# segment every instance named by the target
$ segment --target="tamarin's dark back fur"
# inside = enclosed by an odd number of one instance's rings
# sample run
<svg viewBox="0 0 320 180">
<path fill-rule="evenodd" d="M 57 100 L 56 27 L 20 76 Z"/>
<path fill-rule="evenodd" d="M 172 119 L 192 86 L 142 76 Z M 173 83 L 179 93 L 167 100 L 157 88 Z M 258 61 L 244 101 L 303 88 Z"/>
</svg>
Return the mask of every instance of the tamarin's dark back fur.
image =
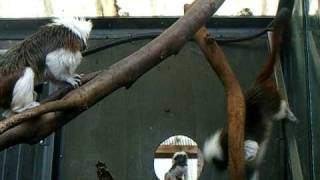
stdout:
<svg viewBox="0 0 320 180">
<path fill-rule="evenodd" d="M 60 48 L 67 48 L 71 51 L 75 51 L 80 50 L 85 48 L 85 43 L 75 34 L 69 29 L 61 25 L 46 25 L 41 27 L 37 32 L 31 35 L 24 40 L 8 50 L 4 55 L 0 56 L 0 77 L 6 76 L 11 74 L 10 73 L 19 69 L 23 70 L 26 67 L 31 67 L 36 75 L 42 75 L 45 68 L 45 59 L 47 54 L 51 52 Z"/>
<path fill-rule="evenodd" d="M 0 107 L 9 108 L 12 97 L 13 89 L 17 80 L 22 76 L 23 72 L 26 67 L 31 67 L 35 74 L 35 82 L 43 81 L 46 65 L 46 58 L 47 54 L 61 48 L 63 48 L 74 52 L 85 49 L 85 42 L 69 29 L 62 25 L 54 25 L 51 24 L 40 27 L 38 31 L 31 35 L 21 42 L 12 47 L 4 54 L 0 56 Z"/>
</svg>

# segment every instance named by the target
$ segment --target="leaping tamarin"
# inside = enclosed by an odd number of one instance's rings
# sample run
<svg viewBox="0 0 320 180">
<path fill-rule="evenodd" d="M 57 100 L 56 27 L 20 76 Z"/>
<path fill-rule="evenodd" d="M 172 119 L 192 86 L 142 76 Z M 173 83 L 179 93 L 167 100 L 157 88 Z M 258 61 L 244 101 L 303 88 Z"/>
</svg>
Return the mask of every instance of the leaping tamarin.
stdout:
<svg viewBox="0 0 320 180">
<path fill-rule="evenodd" d="M 297 119 L 291 111 L 285 99 L 281 95 L 274 82 L 272 81 L 271 76 L 274 70 L 274 66 L 279 52 L 283 30 L 288 26 L 291 14 L 288 9 L 281 9 L 273 22 L 272 43 L 272 47 L 270 56 L 266 65 L 262 71 L 258 76 L 252 87 L 245 93 L 246 115 L 245 126 L 244 153 L 247 173 L 247 179 L 254 179 L 258 177 L 258 168 L 261 163 L 263 156 L 265 152 L 268 140 L 271 133 L 271 129 L 273 120 L 278 120 L 287 119 L 291 121 L 296 121 Z M 204 156 L 207 162 L 212 162 L 219 169 L 223 170 L 227 169 L 228 161 L 228 146 L 227 137 L 228 139 L 227 129 L 222 129 L 217 132 L 204 143 Z"/>
<path fill-rule="evenodd" d="M 88 39 L 92 28 L 92 23 L 82 18 L 62 18 L 58 19 L 54 19 L 52 23 L 43 26 L 37 31 L 18 44 L 8 50 L 5 54 L 0 57 L 0 107 L 1 107 L 7 110 L 2 114 L 6 117 L 10 116 L 13 113 L 18 113 L 39 105 L 39 103 L 35 101 L 34 94 L 34 86 L 45 81 L 50 81 L 54 83 L 58 83 L 65 82 L 74 87 L 78 87 L 80 84 L 80 76 L 74 72 L 82 59 L 81 51 L 86 48 Z"/>
</svg>

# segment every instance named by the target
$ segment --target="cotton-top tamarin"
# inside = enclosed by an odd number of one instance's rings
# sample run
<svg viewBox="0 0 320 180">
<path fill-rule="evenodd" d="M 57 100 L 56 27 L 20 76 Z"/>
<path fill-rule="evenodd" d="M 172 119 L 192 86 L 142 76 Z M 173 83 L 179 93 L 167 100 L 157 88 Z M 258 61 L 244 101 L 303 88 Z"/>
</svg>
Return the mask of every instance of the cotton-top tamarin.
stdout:
<svg viewBox="0 0 320 180">
<path fill-rule="evenodd" d="M 165 180 L 190 180 L 188 177 L 188 164 L 187 166 L 188 157 L 186 153 L 187 152 L 181 151 L 175 153 L 172 158 L 172 166 L 169 171 L 165 174 Z"/>
<path fill-rule="evenodd" d="M 54 83 L 60 83 L 65 82 L 74 87 L 78 87 L 80 84 L 80 76 L 74 72 L 82 59 L 81 51 L 86 48 L 88 39 L 92 28 L 92 23 L 82 18 L 61 18 L 59 19 L 54 19 L 52 23 L 40 27 L 38 31 L 28 37 L 24 40 L 8 50 L 5 54 L 0 57 L 0 107 L 6 110 L 3 114 L 3 116 L 8 117 L 14 113 L 18 113 L 39 105 L 39 103 L 35 101 L 34 92 L 34 86 L 45 81 L 50 81 Z"/>
</svg>

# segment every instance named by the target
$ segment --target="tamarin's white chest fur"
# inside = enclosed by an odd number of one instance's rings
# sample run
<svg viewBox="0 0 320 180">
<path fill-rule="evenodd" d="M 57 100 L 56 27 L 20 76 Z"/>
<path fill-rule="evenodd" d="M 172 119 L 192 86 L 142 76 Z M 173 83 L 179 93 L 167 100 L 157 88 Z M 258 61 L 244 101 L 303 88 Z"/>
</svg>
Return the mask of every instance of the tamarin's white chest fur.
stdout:
<svg viewBox="0 0 320 180">
<path fill-rule="evenodd" d="M 48 80 L 55 83 L 60 82 L 64 82 L 69 84 L 74 87 L 78 87 L 81 83 L 80 76 L 75 73 L 76 69 L 81 62 L 82 58 L 81 52 L 86 46 L 92 27 L 92 23 L 82 18 L 62 18 L 58 19 L 54 19 L 52 23 L 42 27 L 39 30 L 23 41 L 3 56 L 7 59 L 0 61 L 0 68 L 8 69 L 14 62 L 17 68 L 16 70 L 22 73 L 13 73 L 14 69 L 6 70 L 0 71 L 0 73 L 10 76 L 10 74 L 14 74 L 18 77 L 10 77 L 11 79 L 16 80 L 13 87 L 7 84 L 14 84 L 5 82 L 0 83 L 0 88 L 12 88 L 12 96 L 9 110 L 5 111 L 4 116 L 7 117 L 14 113 L 18 113 L 39 105 L 39 103 L 35 101 L 33 93 L 34 91 L 34 85 L 40 80 Z M 28 49 L 35 49 L 40 51 L 27 52 L 25 57 L 18 53 L 28 51 Z M 41 69 L 44 65 L 45 69 L 41 71 Z M 0 94 L 0 96 L 5 96 L 6 94 Z M 23 57 L 19 59 L 15 57 Z M 48 54 L 44 54 L 45 51 Z"/>
<path fill-rule="evenodd" d="M 78 66 L 81 62 L 82 58 L 80 51 L 75 52 L 71 52 L 70 50 L 62 48 L 61 48 L 49 53 L 46 57 L 46 65 L 53 71 L 60 71 L 59 68 L 67 68 L 64 70 L 71 74 L 73 74 Z"/>
<path fill-rule="evenodd" d="M 74 74 L 75 71 L 79 64 L 81 63 L 82 57 L 80 50 L 75 48 L 66 46 L 67 47 L 62 47 L 55 50 L 47 54 L 46 59 L 46 73 L 49 73 L 49 79 L 53 77 L 54 80 L 63 81 L 68 83 L 75 87 L 79 85 L 79 76 Z M 62 19 L 58 19 L 54 20 L 52 24 L 49 24 L 49 26 L 63 26 L 70 30 L 74 34 L 78 36 L 84 43 L 85 47 L 86 46 L 89 35 L 92 28 L 92 25 L 90 21 L 86 21 L 83 19 L 67 18 Z"/>
</svg>

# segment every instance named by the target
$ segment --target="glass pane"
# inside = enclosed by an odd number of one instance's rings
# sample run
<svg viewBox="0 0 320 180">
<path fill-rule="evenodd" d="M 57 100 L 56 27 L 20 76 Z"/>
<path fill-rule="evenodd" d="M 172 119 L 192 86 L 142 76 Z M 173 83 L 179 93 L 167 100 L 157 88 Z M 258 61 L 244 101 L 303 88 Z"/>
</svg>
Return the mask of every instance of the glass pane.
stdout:
<svg viewBox="0 0 320 180">
<path fill-rule="evenodd" d="M 68 16 L 85 16 L 89 17 L 106 16 L 179 16 L 183 15 L 183 5 L 186 3 L 192 3 L 194 0 L 117 0 L 44 0 L 0 0 L 0 17 L 10 18 L 33 17 L 45 17 Z M 258 16 L 265 15 L 271 16 L 275 14 L 277 8 L 278 0 L 226 0 L 225 2 L 216 14 L 220 16 L 227 16 L 250 15 Z"/>
</svg>

